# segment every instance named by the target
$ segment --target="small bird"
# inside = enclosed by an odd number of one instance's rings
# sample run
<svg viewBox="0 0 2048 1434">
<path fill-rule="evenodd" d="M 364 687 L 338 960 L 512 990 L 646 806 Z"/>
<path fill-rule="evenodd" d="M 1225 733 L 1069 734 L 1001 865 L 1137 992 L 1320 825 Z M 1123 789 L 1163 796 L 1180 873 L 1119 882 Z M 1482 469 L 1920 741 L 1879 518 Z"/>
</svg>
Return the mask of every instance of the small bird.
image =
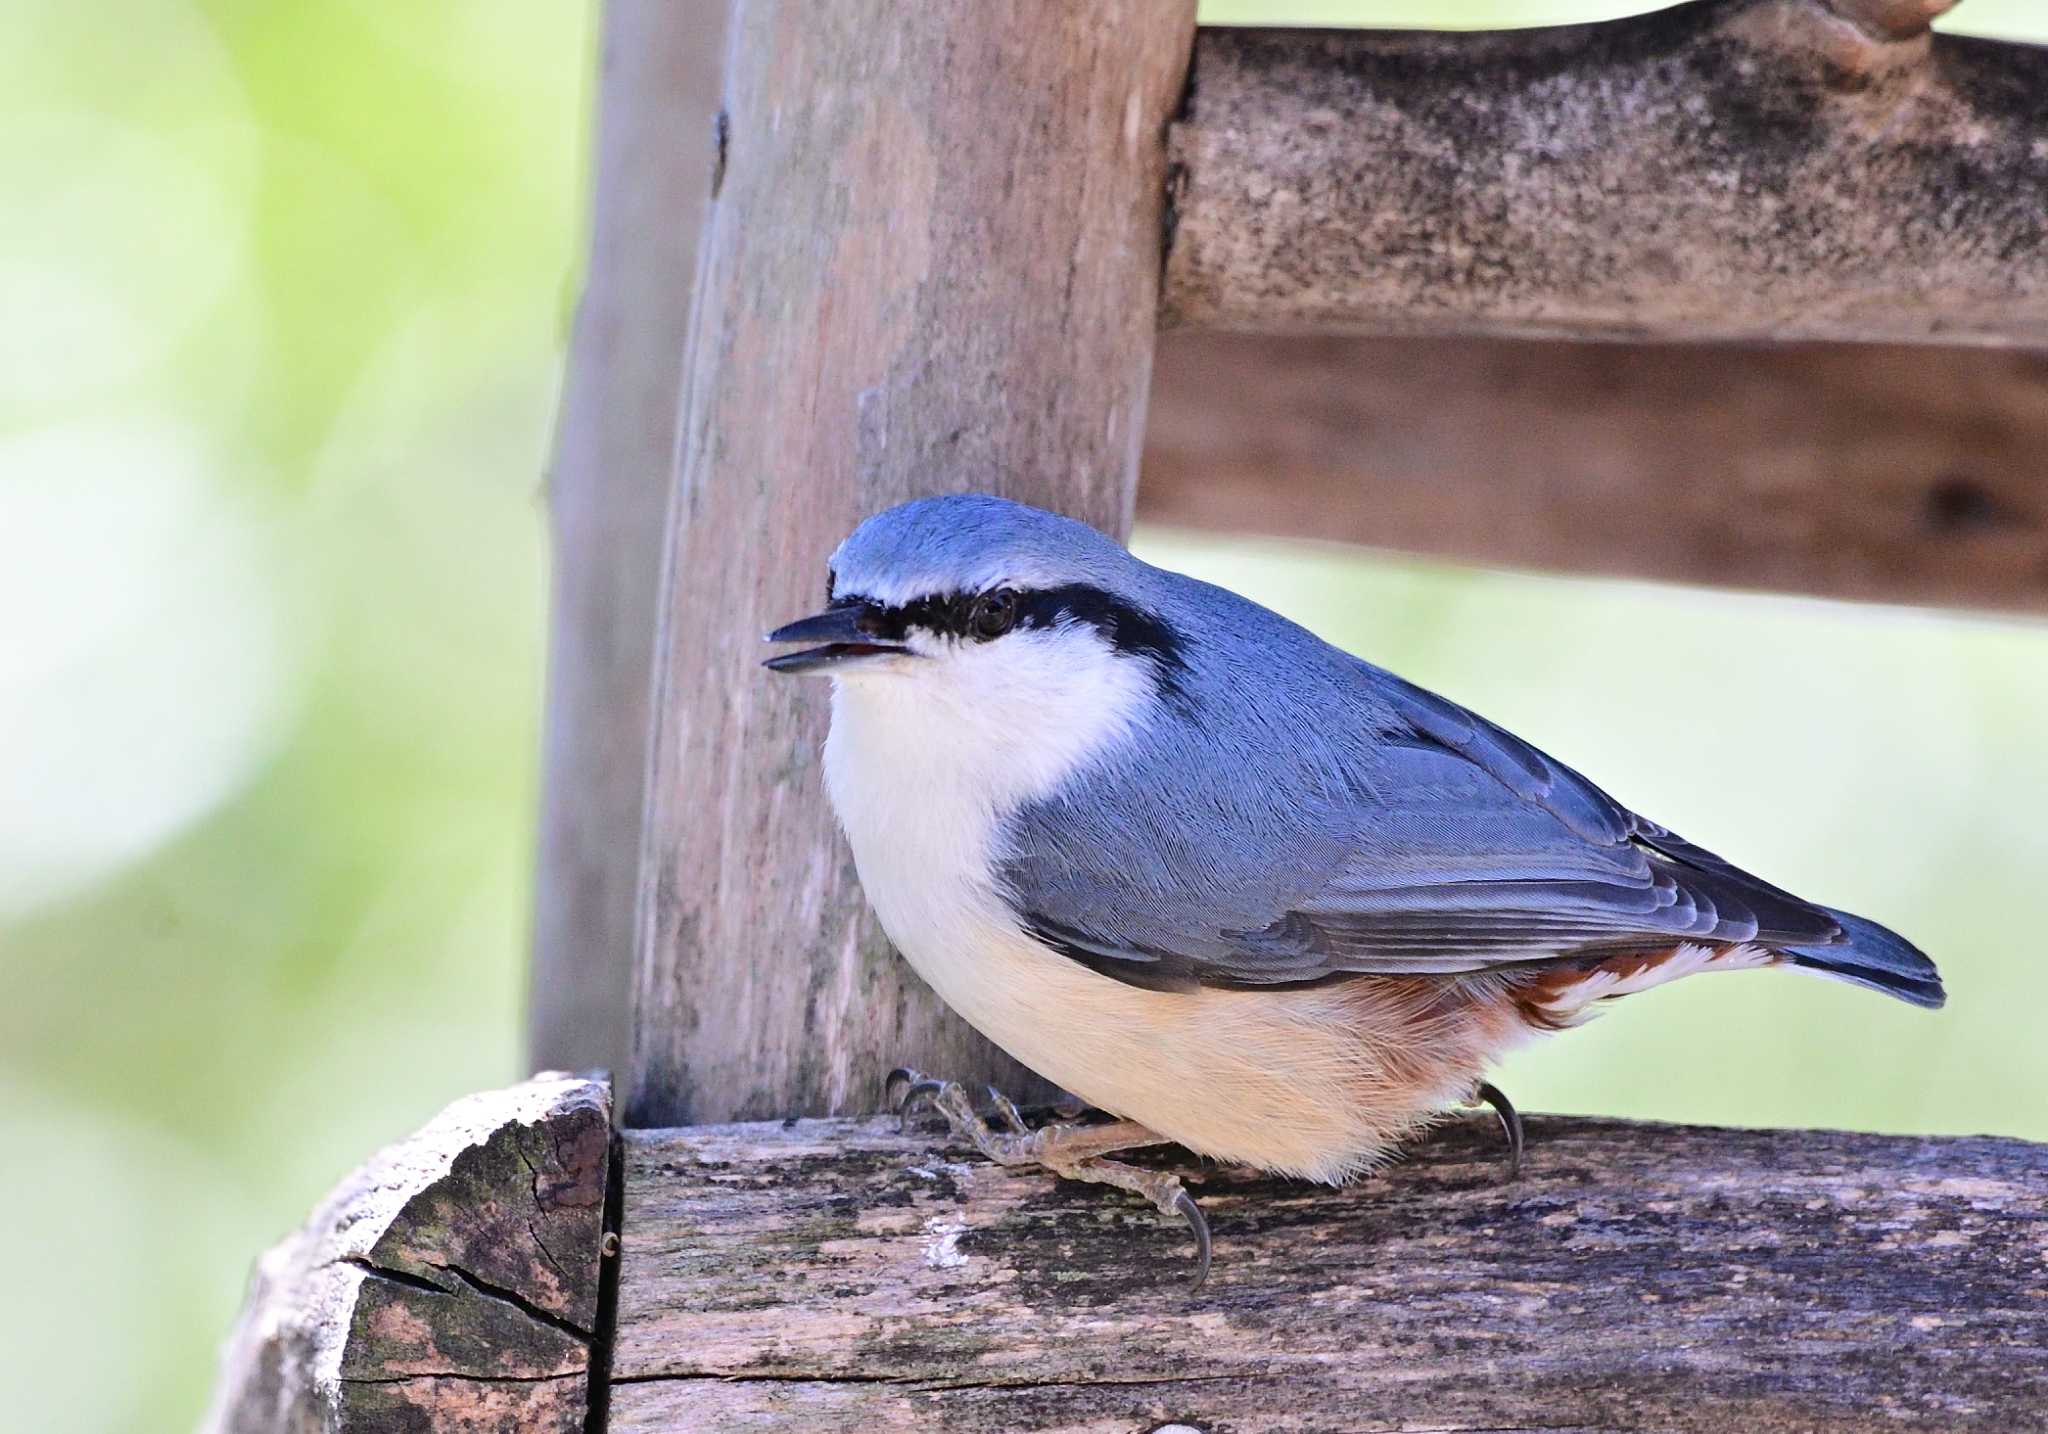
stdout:
<svg viewBox="0 0 2048 1434">
<path fill-rule="evenodd" d="M 1006 1100 L 992 1130 L 960 1086 L 898 1073 L 990 1158 L 1126 1188 L 1189 1220 L 1207 1273 L 1207 1222 L 1176 1176 L 1106 1157 L 1164 1141 L 1219 1160 L 1334 1184 L 1381 1166 L 1401 1142 L 1459 1103 L 1493 1103 L 1519 1157 L 1520 1120 L 1483 1074 L 1509 1049 L 1583 1020 L 1604 1002 L 1700 971 L 1783 966 L 1829 976 L 1933 1008 L 1945 998 L 1936 968 L 1916 947 L 1876 923 L 1793 896 L 1625 808 L 1579 774 L 1478 715 L 1344 652 L 1239 594 L 1146 564 L 1083 523 L 987 495 L 919 499 L 868 518 L 830 558 L 825 610 L 770 633 L 768 642 L 814 644 L 764 665 L 833 678 L 824 780 L 871 905 L 893 943 L 947 1004 L 1021 1063 L 1116 1119 L 1028 1130 Z"/>
</svg>

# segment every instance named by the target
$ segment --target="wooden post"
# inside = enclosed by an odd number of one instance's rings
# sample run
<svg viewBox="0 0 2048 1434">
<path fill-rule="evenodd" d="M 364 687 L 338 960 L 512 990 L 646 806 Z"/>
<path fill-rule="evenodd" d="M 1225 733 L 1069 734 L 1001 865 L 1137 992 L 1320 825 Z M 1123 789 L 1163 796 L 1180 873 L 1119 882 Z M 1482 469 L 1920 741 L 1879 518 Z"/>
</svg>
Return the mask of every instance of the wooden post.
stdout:
<svg viewBox="0 0 2048 1434">
<path fill-rule="evenodd" d="M 987 489 L 1065 511 L 1121 534 L 1129 525 L 1153 344 L 1163 236 L 1164 130 L 1180 96 L 1193 30 L 1193 0 L 938 0 L 908 7 L 885 0 L 740 0 L 733 10 L 720 151 L 692 331 L 664 591 L 626 1115 L 637 1126 L 871 1108 L 886 1070 L 902 1061 L 967 1079 L 1022 1083 L 1022 1073 L 949 1014 L 893 953 L 868 914 L 818 779 L 825 693 L 819 684 L 770 680 L 759 671 L 760 633 L 821 604 L 827 554 L 863 516 L 920 493 Z"/>
<path fill-rule="evenodd" d="M 528 1028 L 532 1067 L 623 1069 L 627 1047 L 632 941 L 661 544 L 673 468 L 676 398 L 685 347 L 696 243 L 709 193 L 725 0 L 606 0 L 589 260 L 576 321 L 547 489 L 554 541 L 550 661 Z"/>
</svg>

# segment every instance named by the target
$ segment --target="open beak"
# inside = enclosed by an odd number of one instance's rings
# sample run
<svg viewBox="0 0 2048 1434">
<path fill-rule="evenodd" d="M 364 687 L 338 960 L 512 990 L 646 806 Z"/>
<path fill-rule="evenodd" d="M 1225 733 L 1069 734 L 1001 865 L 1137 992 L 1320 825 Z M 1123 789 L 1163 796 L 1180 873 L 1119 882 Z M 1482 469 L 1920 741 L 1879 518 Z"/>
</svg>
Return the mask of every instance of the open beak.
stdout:
<svg viewBox="0 0 2048 1434">
<path fill-rule="evenodd" d="M 817 646 L 767 659 L 762 665 L 775 672 L 798 674 L 828 672 L 870 659 L 908 654 L 911 649 L 902 645 L 876 641 L 860 627 L 866 611 L 858 604 L 849 603 L 780 627 L 766 636 L 765 641 L 772 643 L 823 643 Z"/>
</svg>

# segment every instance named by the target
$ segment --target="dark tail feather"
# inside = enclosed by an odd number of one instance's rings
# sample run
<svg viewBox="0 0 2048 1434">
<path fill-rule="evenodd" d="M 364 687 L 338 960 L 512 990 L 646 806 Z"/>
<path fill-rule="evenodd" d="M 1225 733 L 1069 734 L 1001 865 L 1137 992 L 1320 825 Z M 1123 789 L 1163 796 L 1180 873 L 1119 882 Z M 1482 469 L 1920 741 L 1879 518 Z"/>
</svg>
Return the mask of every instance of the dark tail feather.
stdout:
<svg viewBox="0 0 2048 1434">
<path fill-rule="evenodd" d="M 1825 908 L 1844 930 L 1844 939 L 1832 944 L 1781 948 L 1795 965 L 1883 992 L 1922 1007 L 1937 1008 L 1945 1003 L 1945 992 L 1934 963 L 1908 941 L 1878 924 L 1844 912 Z"/>
</svg>

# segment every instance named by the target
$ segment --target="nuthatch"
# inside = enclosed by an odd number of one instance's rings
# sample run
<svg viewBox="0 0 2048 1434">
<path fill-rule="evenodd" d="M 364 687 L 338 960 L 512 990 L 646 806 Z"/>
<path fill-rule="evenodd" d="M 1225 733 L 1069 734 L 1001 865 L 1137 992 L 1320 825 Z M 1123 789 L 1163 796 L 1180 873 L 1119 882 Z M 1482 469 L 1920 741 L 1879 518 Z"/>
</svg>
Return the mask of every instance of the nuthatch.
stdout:
<svg viewBox="0 0 2048 1434">
<path fill-rule="evenodd" d="M 912 501 L 866 520 L 831 557 L 826 610 L 771 633 L 770 642 L 813 644 L 766 666 L 833 677 L 825 784 L 880 924 L 915 969 L 956 1012 L 1023 1064 L 1118 1119 L 1027 1131 L 1006 1101 L 994 1132 L 956 1085 L 912 1079 L 991 1158 L 1127 1188 L 1190 1220 L 1207 1270 L 1207 1224 L 1175 1176 L 1104 1157 L 1167 1141 L 1217 1159 L 1334 1184 L 1369 1170 L 1450 1105 L 1490 1101 L 1519 1153 L 1519 1120 L 1482 1073 L 1510 1047 L 1585 1019 L 1599 1003 L 1697 972 L 1786 965 L 1935 1007 L 1945 998 L 1935 967 L 1915 946 L 1875 923 L 1792 896 L 1626 809 L 1579 774 L 1471 712 L 1339 650 L 1245 597 L 1144 563 L 1086 525 L 990 496 Z"/>
</svg>

